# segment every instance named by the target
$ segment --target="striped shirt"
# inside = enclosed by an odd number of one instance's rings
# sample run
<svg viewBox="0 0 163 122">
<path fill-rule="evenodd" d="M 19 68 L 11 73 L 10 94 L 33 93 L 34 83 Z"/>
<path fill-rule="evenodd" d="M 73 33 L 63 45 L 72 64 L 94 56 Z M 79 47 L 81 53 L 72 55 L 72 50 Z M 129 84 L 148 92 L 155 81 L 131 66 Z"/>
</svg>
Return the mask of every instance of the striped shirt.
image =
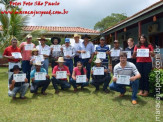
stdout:
<svg viewBox="0 0 163 122">
<path fill-rule="evenodd" d="M 132 77 L 133 76 L 139 74 L 139 73 L 136 67 L 133 63 L 129 62 L 127 62 L 125 67 L 123 69 L 120 64 L 119 62 L 114 68 L 114 77 L 116 77 L 118 75 L 128 75 Z"/>
</svg>

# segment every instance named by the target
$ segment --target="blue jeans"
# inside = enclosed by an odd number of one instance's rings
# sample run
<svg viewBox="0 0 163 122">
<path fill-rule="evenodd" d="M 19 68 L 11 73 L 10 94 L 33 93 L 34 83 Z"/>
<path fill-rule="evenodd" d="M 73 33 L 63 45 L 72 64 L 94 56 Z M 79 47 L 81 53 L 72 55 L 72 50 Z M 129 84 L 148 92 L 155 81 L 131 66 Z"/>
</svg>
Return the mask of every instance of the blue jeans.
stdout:
<svg viewBox="0 0 163 122">
<path fill-rule="evenodd" d="M 138 70 L 141 75 L 139 87 L 139 89 L 145 91 L 143 90 L 148 91 L 149 91 L 149 73 L 151 72 L 152 68 L 152 63 L 150 62 L 140 62 L 136 63 L 136 65 Z"/>
<path fill-rule="evenodd" d="M 71 78 L 70 83 L 73 87 L 73 88 L 77 88 L 77 85 L 80 85 L 81 87 L 82 88 L 89 85 L 89 82 L 81 83 L 76 83 L 76 81 Z"/>
<path fill-rule="evenodd" d="M 71 59 L 64 59 L 65 61 L 65 63 L 64 63 L 69 69 L 71 75 L 72 75 L 73 67 L 73 60 Z M 71 77 L 71 76 L 70 75 L 70 77 Z"/>
<path fill-rule="evenodd" d="M 43 62 L 43 66 L 41 67 L 45 68 L 45 69 L 48 75 L 48 73 L 49 61 L 49 59 L 47 57 Z"/>
<path fill-rule="evenodd" d="M 82 60 L 81 59 L 81 58 L 78 57 L 80 56 L 75 56 L 74 59 L 74 66 L 76 67 L 77 66 L 77 62 Z"/>
<path fill-rule="evenodd" d="M 111 90 L 112 90 L 122 93 L 120 94 L 124 94 L 126 91 L 125 86 L 126 86 L 128 85 L 117 84 L 116 82 L 112 82 L 109 86 Z M 132 100 L 136 100 L 137 98 L 137 94 L 139 86 L 139 80 L 134 80 L 136 81 L 130 81 L 130 85 L 131 85 L 133 91 L 132 92 Z"/>
<path fill-rule="evenodd" d="M 30 61 L 24 60 L 22 62 L 22 69 L 25 74 L 26 72 L 26 76 L 28 80 L 28 83 L 30 83 L 30 75 L 32 64 L 31 66 Z"/>
<path fill-rule="evenodd" d="M 90 58 L 86 59 L 82 59 L 81 61 L 84 67 L 86 67 L 87 73 L 87 77 L 89 81 L 90 79 L 90 75 L 91 67 L 91 63 L 88 63 L 88 62 Z"/>
<path fill-rule="evenodd" d="M 16 97 L 16 94 L 19 93 L 20 93 L 20 96 L 23 97 L 24 97 L 28 89 L 29 85 L 29 83 L 26 83 L 22 84 L 22 85 L 18 87 L 14 87 L 14 89 L 13 90 L 8 92 L 8 95 L 11 97 Z"/>
<path fill-rule="evenodd" d="M 65 80 L 56 79 L 54 76 L 51 80 L 52 80 L 52 83 L 55 90 L 58 90 L 58 85 L 62 86 L 61 87 L 61 89 L 70 88 L 72 86 Z"/>
<path fill-rule="evenodd" d="M 109 74 L 102 79 L 92 79 L 92 80 L 91 84 L 96 87 L 97 91 L 98 90 L 100 85 L 104 83 L 103 88 L 103 90 L 106 90 L 110 82 L 111 78 L 110 74 Z"/>
<path fill-rule="evenodd" d="M 41 92 L 45 92 L 50 83 L 50 79 L 47 79 L 43 81 L 38 81 L 36 82 L 34 81 L 31 86 L 30 89 L 31 94 L 32 93 L 36 93 L 37 92 L 39 87 L 42 87 Z"/>
</svg>

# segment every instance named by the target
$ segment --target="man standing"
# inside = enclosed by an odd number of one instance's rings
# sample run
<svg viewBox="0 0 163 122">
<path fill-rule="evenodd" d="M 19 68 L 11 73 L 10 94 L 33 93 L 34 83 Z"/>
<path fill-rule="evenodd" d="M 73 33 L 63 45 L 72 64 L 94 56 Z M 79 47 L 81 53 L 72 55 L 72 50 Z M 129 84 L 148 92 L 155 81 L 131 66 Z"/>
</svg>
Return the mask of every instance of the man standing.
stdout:
<svg viewBox="0 0 163 122">
<path fill-rule="evenodd" d="M 113 73 L 114 66 L 120 62 L 119 58 L 121 57 L 119 56 L 121 51 L 124 50 L 120 47 L 119 46 L 119 41 L 117 40 L 114 41 L 114 47 L 109 51 L 111 52 L 110 55 L 111 55 L 110 58 L 110 64 L 112 61 L 112 71 Z M 116 52 L 116 53 L 115 54 L 115 52 Z"/>
<path fill-rule="evenodd" d="M 30 76 L 31 68 L 30 59 L 32 55 L 31 53 L 33 48 L 35 47 L 35 44 L 32 43 L 32 36 L 33 35 L 29 34 L 26 36 L 27 42 L 22 42 L 19 47 L 20 47 L 21 52 L 22 56 L 22 69 L 24 73 L 26 73 L 28 81 L 29 84 L 30 82 Z"/>
<path fill-rule="evenodd" d="M 95 54 L 98 55 L 99 52 L 102 52 L 106 54 L 106 58 L 100 57 L 100 58 L 102 61 L 102 65 L 105 65 L 108 69 L 108 55 L 110 54 L 109 49 L 109 45 L 108 47 L 105 43 L 105 39 L 106 38 L 102 37 L 100 39 L 100 46 L 99 44 L 96 48 Z M 98 58 L 98 57 L 97 56 L 97 58 Z"/>
<path fill-rule="evenodd" d="M 137 80 L 141 78 L 141 76 L 136 67 L 133 63 L 129 62 L 127 62 L 127 54 L 123 52 L 121 52 L 120 55 L 120 63 L 119 63 L 114 67 L 114 71 L 113 82 L 109 85 L 110 89 L 115 91 L 120 92 L 120 97 L 123 97 L 126 91 L 126 87 L 125 89 L 126 84 L 123 83 L 127 81 L 127 80 L 129 81 L 129 85 L 131 85 L 133 90 L 132 93 L 132 104 L 137 104 L 136 98 L 137 100 L 137 94 L 139 86 L 139 80 Z M 122 77 L 121 76 L 126 79 L 123 79 L 121 79 L 121 82 L 120 79 L 117 78 Z M 131 77 L 128 79 L 125 78 L 127 78 L 127 77 Z M 122 83 L 117 83 L 119 81 Z"/>
<path fill-rule="evenodd" d="M 91 64 L 92 61 L 94 56 L 94 46 L 92 42 L 88 40 L 91 38 L 86 34 L 86 35 L 83 36 L 84 42 L 83 41 L 81 45 L 81 49 L 80 53 L 81 51 L 81 56 L 82 60 L 81 61 L 84 67 L 85 65 L 87 70 L 87 74 L 88 82 L 90 80 L 90 76 Z M 82 52 L 84 54 L 88 53 L 89 55 L 89 57 L 83 58 L 82 56 Z"/>
<path fill-rule="evenodd" d="M 82 60 L 81 59 L 79 56 L 80 56 L 81 44 L 79 38 L 80 40 L 80 35 L 79 35 L 75 33 L 74 36 L 74 38 L 75 42 L 73 46 L 75 50 L 74 64 L 75 68 L 77 66 L 77 62 Z"/>
<path fill-rule="evenodd" d="M 41 44 L 36 46 L 37 50 L 38 48 L 39 54 L 39 55 L 43 55 L 44 56 L 43 67 L 43 69 L 44 67 L 48 75 L 49 60 L 49 57 L 51 50 L 49 46 L 47 44 L 46 46 L 46 41 L 47 41 L 43 35 L 40 39 L 39 37 L 38 40 L 39 40 Z"/>
<path fill-rule="evenodd" d="M 7 58 L 9 63 L 8 67 L 9 71 L 8 78 L 10 78 L 12 74 L 13 73 L 9 70 L 12 69 L 14 65 L 19 65 L 17 66 L 21 67 L 20 59 L 22 58 L 15 58 L 13 55 L 13 53 L 20 53 L 20 48 L 17 47 L 17 39 L 13 38 L 11 41 L 11 46 L 8 47 L 4 50 L 3 57 Z"/>
</svg>

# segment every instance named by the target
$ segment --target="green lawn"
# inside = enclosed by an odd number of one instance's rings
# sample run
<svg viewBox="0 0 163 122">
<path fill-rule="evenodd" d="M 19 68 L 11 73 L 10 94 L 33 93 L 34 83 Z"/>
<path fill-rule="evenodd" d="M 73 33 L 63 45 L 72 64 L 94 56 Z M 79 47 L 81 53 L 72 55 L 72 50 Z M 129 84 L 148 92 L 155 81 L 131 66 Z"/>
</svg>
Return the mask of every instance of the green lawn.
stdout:
<svg viewBox="0 0 163 122">
<path fill-rule="evenodd" d="M 84 91 L 80 91 L 77 93 L 73 93 L 73 88 L 67 91 L 61 91 L 58 95 L 54 94 L 54 90 L 51 83 L 47 90 L 48 95 L 44 96 L 40 94 L 36 96 L 32 94 L 28 91 L 26 95 L 27 99 L 23 100 L 18 99 L 13 101 L 8 95 L 8 85 L 7 80 L 8 76 L 7 72 L 7 68 L 0 68 L 0 98 L 0 122 L 7 121 L 5 122 L 12 121 L 19 122 L 30 121 L 34 122 L 35 121 L 66 122 L 155 122 L 155 99 L 151 97 L 144 98 L 142 97 L 138 97 L 138 105 L 131 105 L 131 92 L 127 92 L 125 97 L 121 98 L 117 97 L 120 93 L 113 92 L 111 91 L 108 95 L 101 91 L 97 92 L 98 93 L 94 92 L 95 88 L 91 86 L 87 87 Z M 160 110 L 163 111 L 163 103 L 161 100 L 161 106 Z M 163 113 L 160 119 L 163 120 Z M 51 69 L 48 70 L 51 71 Z"/>
</svg>

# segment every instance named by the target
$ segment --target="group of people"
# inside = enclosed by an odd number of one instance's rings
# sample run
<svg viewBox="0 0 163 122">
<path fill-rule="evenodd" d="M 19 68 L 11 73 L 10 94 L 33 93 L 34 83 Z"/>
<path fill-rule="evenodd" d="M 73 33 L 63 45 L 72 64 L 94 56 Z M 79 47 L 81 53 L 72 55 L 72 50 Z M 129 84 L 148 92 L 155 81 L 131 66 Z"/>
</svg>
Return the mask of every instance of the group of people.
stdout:
<svg viewBox="0 0 163 122">
<path fill-rule="evenodd" d="M 8 94 L 15 99 L 18 92 L 20 92 L 20 98 L 25 100 L 25 94 L 30 86 L 30 92 L 37 94 L 39 86 L 41 89 L 41 94 L 46 95 L 46 91 L 51 81 L 57 95 L 59 91 L 58 85 L 62 90 L 70 88 L 72 84 L 75 93 L 80 85 L 82 91 L 85 86 L 91 85 L 95 86 L 97 92 L 101 84 L 103 84 L 103 91 L 107 93 L 109 92 L 108 87 L 112 90 L 119 92 L 121 97 L 125 95 L 126 89 L 126 85 L 131 86 L 132 92 L 132 104 L 137 104 L 137 95 L 144 96 L 148 96 L 149 90 L 149 81 L 148 75 L 152 68 L 152 63 L 151 56 L 154 56 L 154 50 L 151 44 L 149 44 L 147 39 L 145 35 L 141 35 L 137 45 L 134 45 L 134 42 L 132 38 L 129 38 L 127 42 L 128 46 L 124 51 L 119 45 L 119 41 L 117 40 L 114 41 L 114 46 L 111 50 L 107 44 L 106 46 L 106 41 L 104 37 L 100 37 L 100 44 L 96 48 L 90 40 L 90 36 L 86 35 L 82 36 L 83 42 L 80 41 L 81 36 L 77 34 L 74 34 L 74 38 L 75 42 L 72 46 L 69 38 L 65 38 L 65 44 L 61 45 L 61 39 L 57 37 L 52 37 L 51 40 L 52 45 L 46 45 L 46 41 L 47 41 L 45 37 L 38 38 L 40 44 L 36 46 L 32 41 L 32 35 L 28 34 L 26 37 L 27 41 L 20 44 L 18 48 L 17 43 L 17 39 L 13 38 L 11 41 L 11 46 L 7 47 L 4 52 L 3 56 L 8 59 L 9 65 L 9 90 Z M 52 77 L 48 76 L 49 59 L 51 59 Z M 94 61 L 95 65 L 91 68 L 91 63 L 93 62 L 94 56 L 97 59 Z M 113 75 L 112 82 L 109 86 L 111 80 L 111 76 L 110 71 L 113 70 Z M 109 68 L 109 64 L 112 64 L 112 69 Z M 143 53 L 148 56 L 142 56 L 142 52 Z M 136 93 L 140 90 L 138 94 Z"/>
</svg>

